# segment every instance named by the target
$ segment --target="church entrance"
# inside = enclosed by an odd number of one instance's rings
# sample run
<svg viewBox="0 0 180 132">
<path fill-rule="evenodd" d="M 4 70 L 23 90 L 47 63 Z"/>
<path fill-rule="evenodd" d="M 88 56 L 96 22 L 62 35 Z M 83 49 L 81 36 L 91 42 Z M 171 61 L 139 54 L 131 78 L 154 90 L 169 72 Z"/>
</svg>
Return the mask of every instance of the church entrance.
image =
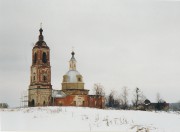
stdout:
<svg viewBox="0 0 180 132">
<path fill-rule="evenodd" d="M 35 103 L 34 98 L 31 102 L 31 106 L 34 107 L 35 105 Z"/>
</svg>

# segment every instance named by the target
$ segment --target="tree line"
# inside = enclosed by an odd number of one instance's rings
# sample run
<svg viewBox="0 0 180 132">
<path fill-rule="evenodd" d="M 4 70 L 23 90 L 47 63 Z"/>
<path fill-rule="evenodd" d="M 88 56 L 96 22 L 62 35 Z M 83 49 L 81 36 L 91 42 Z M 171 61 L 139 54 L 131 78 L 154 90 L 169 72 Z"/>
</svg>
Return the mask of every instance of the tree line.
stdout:
<svg viewBox="0 0 180 132">
<path fill-rule="evenodd" d="M 133 90 L 133 93 L 131 93 L 133 96 L 130 102 L 130 93 L 128 88 L 127 87 L 123 87 L 121 90 L 121 92 L 118 92 L 114 90 L 110 90 L 112 91 L 108 94 L 105 94 L 105 90 L 103 86 L 100 84 L 96 83 L 95 85 L 94 83 L 93 91 L 95 95 L 100 95 L 105 97 L 105 104 L 106 108 L 118 109 L 122 109 L 126 110 L 130 109 L 137 110 L 168 110 L 169 108 L 169 104 L 165 101 L 160 98 L 160 94 L 158 92 L 156 96 L 156 98 L 157 98 L 155 103 L 151 103 L 144 95 L 141 89 L 137 87 Z"/>
</svg>

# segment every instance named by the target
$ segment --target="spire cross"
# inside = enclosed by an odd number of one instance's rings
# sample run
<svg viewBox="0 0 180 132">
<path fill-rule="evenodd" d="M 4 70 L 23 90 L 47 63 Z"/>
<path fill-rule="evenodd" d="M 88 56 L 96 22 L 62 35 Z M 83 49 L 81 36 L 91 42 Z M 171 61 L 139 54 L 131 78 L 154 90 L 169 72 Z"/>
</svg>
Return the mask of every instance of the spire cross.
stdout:
<svg viewBox="0 0 180 132">
<path fill-rule="evenodd" d="M 42 28 L 42 21 L 40 24 L 40 28 Z"/>
</svg>

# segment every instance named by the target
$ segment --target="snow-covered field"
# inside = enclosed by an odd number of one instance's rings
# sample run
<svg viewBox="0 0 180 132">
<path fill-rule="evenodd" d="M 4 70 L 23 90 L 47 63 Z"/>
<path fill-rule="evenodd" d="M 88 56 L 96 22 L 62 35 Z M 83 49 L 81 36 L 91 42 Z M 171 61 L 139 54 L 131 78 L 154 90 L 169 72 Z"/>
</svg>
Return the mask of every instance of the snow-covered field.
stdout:
<svg viewBox="0 0 180 132">
<path fill-rule="evenodd" d="M 3 131 L 112 131 L 135 132 L 138 130 L 142 132 L 148 131 L 157 132 L 180 132 L 180 113 L 176 112 L 153 112 L 125 110 L 106 110 L 90 108 L 74 107 L 35 107 L 33 108 L 27 108 L 5 109 L 0 109 L 0 130 Z"/>
</svg>

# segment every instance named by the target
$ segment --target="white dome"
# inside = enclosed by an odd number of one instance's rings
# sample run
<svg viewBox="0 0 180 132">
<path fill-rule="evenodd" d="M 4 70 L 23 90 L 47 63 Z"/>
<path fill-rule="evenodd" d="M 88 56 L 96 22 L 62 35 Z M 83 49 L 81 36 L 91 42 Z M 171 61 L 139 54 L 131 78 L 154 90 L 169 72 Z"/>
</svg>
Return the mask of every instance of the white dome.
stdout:
<svg viewBox="0 0 180 132">
<path fill-rule="evenodd" d="M 78 71 L 74 70 L 70 70 L 66 73 L 67 77 L 68 75 L 67 82 L 72 83 L 77 83 L 78 81 L 77 75 L 81 75 L 80 74 Z"/>
</svg>

